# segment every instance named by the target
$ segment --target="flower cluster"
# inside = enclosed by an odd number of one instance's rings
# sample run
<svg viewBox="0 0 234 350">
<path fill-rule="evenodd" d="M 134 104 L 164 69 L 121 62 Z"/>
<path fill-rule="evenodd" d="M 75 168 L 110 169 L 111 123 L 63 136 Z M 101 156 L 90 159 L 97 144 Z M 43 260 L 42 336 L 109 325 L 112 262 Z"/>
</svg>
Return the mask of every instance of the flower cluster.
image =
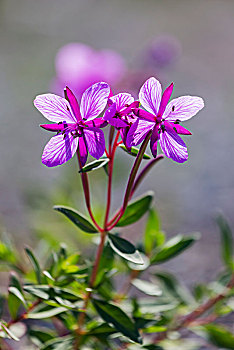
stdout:
<svg viewBox="0 0 234 350">
<path fill-rule="evenodd" d="M 35 107 L 49 120 L 54 123 L 41 125 L 46 130 L 57 132 L 45 146 L 42 157 L 42 163 L 50 167 L 60 165 L 72 158 L 78 148 L 82 167 L 87 162 L 88 153 L 98 160 L 105 152 L 105 137 L 101 129 L 109 124 L 120 132 L 124 144 L 129 151 L 132 146 L 137 146 L 145 139 L 147 134 L 151 132 L 150 145 L 152 156 L 156 158 L 158 142 L 165 155 L 177 162 L 182 163 L 188 159 L 187 147 L 179 134 L 188 135 L 192 134 L 179 123 L 189 119 L 198 113 L 204 106 L 203 98 L 193 96 L 183 96 L 169 101 L 173 91 L 173 82 L 168 86 L 163 93 L 160 82 L 151 76 L 142 86 L 139 93 L 139 101 L 135 101 L 129 93 L 122 93 L 112 96 L 111 90 L 108 84 L 104 82 L 97 83 L 88 88 L 83 94 L 79 105 L 76 98 L 70 89 L 66 86 L 65 93 L 65 98 L 52 94 L 46 94 L 37 96 L 34 102 Z M 104 116 L 100 116 L 107 107 Z"/>
</svg>

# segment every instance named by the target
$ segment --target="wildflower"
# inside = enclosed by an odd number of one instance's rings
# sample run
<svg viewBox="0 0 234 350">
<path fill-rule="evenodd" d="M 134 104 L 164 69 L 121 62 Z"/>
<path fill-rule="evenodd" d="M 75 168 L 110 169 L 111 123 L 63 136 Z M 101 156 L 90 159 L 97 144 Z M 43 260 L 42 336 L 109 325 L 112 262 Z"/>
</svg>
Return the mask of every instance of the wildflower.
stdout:
<svg viewBox="0 0 234 350">
<path fill-rule="evenodd" d="M 139 102 L 134 100 L 130 93 L 120 93 L 116 95 L 109 98 L 108 103 L 109 107 L 106 111 L 104 115 L 103 119 L 120 131 L 121 136 L 124 143 L 126 143 L 126 139 L 127 133 L 130 127 L 138 118 L 133 114 L 132 109 L 139 107 Z"/>
<path fill-rule="evenodd" d="M 53 94 L 46 94 L 37 96 L 34 102 L 35 107 L 49 120 L 57 124 L 50 124 L 40 125 L 46 130 L 58 132 L 58 134 L 52 137 L 45 147 L 42 156 L 42 163 L 49 167 L 60 165 L 72 158 L 79 144 L 79 150 L 82 167 L 86 163 L 88 152 L 95 158 L 98 159 L 102 156 L 105 150 L 105 140 L 103 131 L 99 128 L 106 125 L 102 118 L 97 118 L 105 108 L 110 91 L 109 85 L 103 82 L 99 82 L 88 88 L 82 95 L 80 106 L 71 90 L 67 87 L 65 90 L 65 95 L 66 99 Z"/>
<path fill-rule="evenodd" d="M 122 56 L 113 50 L 108 49 L 96 50 L 89 46 L 78 42 L 72 42 L 60 48 L 56 56 L 55 63 L 56 76 L 52 82 L 52 90 L 59 94 L 63 91 L 63 86 L 69 86 L 78 98 L 80 98 L 85 89 L 97 82 L 102 81 L 106 81 L 109 85 L 114 85 L 122 79 L 126 70 L 126 64 Z"/>
<path fill-rule="evenodd" d="M 178 134 L 190 135 L 192 133 L 179 124 L 181 122 L 189 119 L 198 113 L 204 106 L 204 102 L 202 98 L 194 96 L 181 96 L 169 102 L 173 89 L 173 82 L 167 87 L 162 96 L 162 90 L 160 82 L 151 76 L 144 84 L 141 88 L 139 94 L 139 99 L 141 104 L 147 111 L 138 108 L 132 109 L 134 113 L 140 119 L 131 126 L 127 136 L 127 143 L 128 147 L 140 144 L 143 140 L 148 132 L 152 129 L 152 133 L 150 141 L 150 146 L 153 157 L 156 157 L 157 153 L 157 142 L 158 140 L 163 151 L 167 157 L 171 158 L 175 161 L 181 163 L 185 162 L 188 158 L 187 148 L 184 142 Z"/>
</svg>

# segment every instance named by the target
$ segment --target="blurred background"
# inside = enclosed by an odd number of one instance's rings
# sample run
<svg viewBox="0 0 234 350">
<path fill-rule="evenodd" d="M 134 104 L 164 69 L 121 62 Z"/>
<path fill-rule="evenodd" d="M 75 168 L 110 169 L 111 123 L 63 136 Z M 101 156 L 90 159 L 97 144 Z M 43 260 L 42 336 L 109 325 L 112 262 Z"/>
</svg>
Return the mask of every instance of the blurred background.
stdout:
<svg viewBox="0 0 234 350">
<path fill-rule="evenodd" d="M 0 0 L 0 103 L 1 109 L 0 148 L 0 223 L 2 231 L 7 231 L 20 246 L 27 243 L 33 246 L 46 231 L 56 243 L 72 240 L 77 234 L 76 230 L 52 211 L 52 206 L 56 204 L 74 205 L 80 209 L 84 208 L 75 158 L 61 167 L 49 169 L 43 166 L 40 159 L 43 147 L 51 135 L 37 126 L 46 122 L 34 107 L 32 101 L 36 95 L 51 91 L 61 94 L 65 84 L 69 84 L 79 96 L 86 87 L 98 80 L 105 80 L 111 83 L 114 93 L 127 89 L 137 98 L 138 89 L 148 77 L 154 76 L 160 80 L 164 88 L 173 80 L 175 84 L 174 97 L 188 94 L 202 96 L 205 101 L 205 109 L 185 124 L 194 135 L 186 138 L 190 156 L 189 161 L 181 166 L 166 158 L 153 170 L 139 190 L 138 195 L 152 188 L 155 192 L 155 205 L 161 216 L 163 229 L 170 235 L 198 231 L 202 232 L 202 239 L 195 246 L 168 265 L 172 272 L 179 272 L 182 279 L 189 284 L 196 280 L 210 280 L 220 267 L 218 231 L 214 222 L 214 216 L 220 208 L 234 225 L 234 164 L 233 160 L 234 136 L 233 96 L 234 60 L 234 2 L 230 0 L 163 0 L 84 0 Z M 125 183 L 132 159 L 119 150 L 116 170 L 114 207 L 119 204 L 122 198 L 121 188 Z M 100 171 L 90 176 L 95 188 L 94 200 L 103 201 L 104 173 Z M 141 228 L 132 226 L 129 235 L 133 242 L 142 236 Z M 100 207 L 96 209 L 97 215 L 102 211 Z"/>
</svg>

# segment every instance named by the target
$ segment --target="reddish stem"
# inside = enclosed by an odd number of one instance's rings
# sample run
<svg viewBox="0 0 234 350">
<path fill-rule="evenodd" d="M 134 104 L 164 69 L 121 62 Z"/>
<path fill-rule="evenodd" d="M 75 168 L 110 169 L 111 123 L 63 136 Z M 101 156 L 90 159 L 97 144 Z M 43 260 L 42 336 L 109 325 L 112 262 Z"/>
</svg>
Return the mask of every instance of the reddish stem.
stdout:
<svg viewBox="0 0 234 350">
<path fill-rule="evenodd" d="M 119 211 L 116 216 L 116 220 L 115 221 L 111 220 L 111 224 L 108 228 L 109 231 L 116 226 L 116 225 L 119 221 L 123 215 L 126 209 L 128 202 L 130 198 L 131 191 L 134 184 L 135 178 L 136 176 L 145 152 L 147 146 L 152 133 L 152 131 L 150 131 L 147 135 L 141 146 L 134 163 L 130 174 L 128 182 L 122 207 Z"/>
<path fill-rule="evenodd" d="M 110 210 L 111 202 L 111 189 L 112 185 L 113 169 L 115 152 L 117 148 L 119 135 L 120 135 L 120 132 L 118 131 L 115 138 L 112 150 L 110 151 L 109 158 L 110 160 L 108 164 L 108 184 L 107 197 L 107 201 L 106 212 L 104 222 L 104 230 L 108 229 L 107 228 L 107 224 Z"/>
<path fill-rule="evenodd" d="M 88 178 L 87 173 L 83 172 L 85 173 L 81 173 L 81 177 L 84 193 L 86 205 L 88 211 L 91 219 L 93 223 L 98 230 L 99 232 L 103 232 L 103 230 L 97 223 L 92 212 L 90 200 L 90 194 Z M 77 153 L 78 161 L 80 169 L 82 168 L 80 157 L 79 149 L 78 148 Z"/>
</svg>

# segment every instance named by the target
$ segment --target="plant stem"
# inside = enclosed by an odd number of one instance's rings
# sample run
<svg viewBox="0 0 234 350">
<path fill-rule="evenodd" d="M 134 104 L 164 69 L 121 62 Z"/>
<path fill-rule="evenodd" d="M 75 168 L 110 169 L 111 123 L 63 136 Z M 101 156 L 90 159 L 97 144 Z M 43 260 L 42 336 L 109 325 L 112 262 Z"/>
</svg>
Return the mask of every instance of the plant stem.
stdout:
<svg viewBox="0 0 234 350">
<path fill-rule="evenodd" d="M 109 157 L 110 160 L 108 164 L 108 183 L 107 200 L 107 204 L 105 217 L 104 222 L 104 230 L 108 229 L 107 228 L 107 224 L 110 210 L 111 202 L 111 195 L 112 179 L 113 173 L 114 157 L 116 149 L 118 144 L 118 140 L 120 133 L 119 131 L 118 131 L 115 138 L 112 150 L 110 150 Z"/>
<path fill-rule="evenodd" d="M 78 327 L 77 331 L 78 337 L 75 345 L 75 349 L 79 349 L 80 337 L 81 334 L 82 336 L 82 328 L 85 320 L 85 316 L 86 312 L 92 293 L 92 289 L 95 283 L 96 278 L 98 270 L 98 268 L 102 254 L 105 242 L 106 234 L 107 233 L 103 231 L 102 233 L 101 231 L 101 240 L 97 251 L 95 260 L 92 272 L 90 279 L 89 285 L 90 291 L 89 289 L 85 297 L 83 309 L 83 312 L 80 313 L 78 320 Z"/>
<path fill-rule="evenodd" d="M 81 173 L 81 176 L 84 193 L 86 205 L 88 211 L 91 219 L 93 223 L 98 230 L 98 231 L 103 232 L 103 230 L 97 223 L 92 212 L 90 200 L 90 193 L 88 179 L 87 173 L 83 172 L 85 173 Z M 79 166 L 80 170 L 82 167 L 80 159 L 80 156 L 79 149 L 77 150 L 77 154 Z"/>
<path fill-rule="evenodd" d="M 130 194 L 130 198 L 132 197 L 138 186 L 139 186 L 143 179 L 155 164 L 159 161 L 165 157 L 161 154 L 155 158 L 148 162 L 137 177 L 135 181 Z"/>
<path fill-rule="evenodd" d="M 8 328 L 12 325 L 17 323 L 27 318 L 28 313 L 34 309 L 37 305 L 41 303 L 41 300 L 39 299 L 37 300 L 24 312 L 15 319 L 14 320 L 10 320 L 7 325 L 7 329 Z"/>
<path fill-rule="evenodd" d="M 107 230 L 110 230 L 116 226 L 116 225 L 123 215 L 126 209 L 130 196 L 131 191 L 134 184 L 135 179 L 137 172 L 139 168 L 145 152 L 147 146 L 151 136 L 152 132 L 153 131 L 149 131 L 146 137 L 141 146 L 134 163 L 130 174 L 127 186 L 125 193 L 123 204 L 121 208 L 116 216 L 116 220 L 114 222 L 112 218 L 111 223 Z"/>
</svg>

